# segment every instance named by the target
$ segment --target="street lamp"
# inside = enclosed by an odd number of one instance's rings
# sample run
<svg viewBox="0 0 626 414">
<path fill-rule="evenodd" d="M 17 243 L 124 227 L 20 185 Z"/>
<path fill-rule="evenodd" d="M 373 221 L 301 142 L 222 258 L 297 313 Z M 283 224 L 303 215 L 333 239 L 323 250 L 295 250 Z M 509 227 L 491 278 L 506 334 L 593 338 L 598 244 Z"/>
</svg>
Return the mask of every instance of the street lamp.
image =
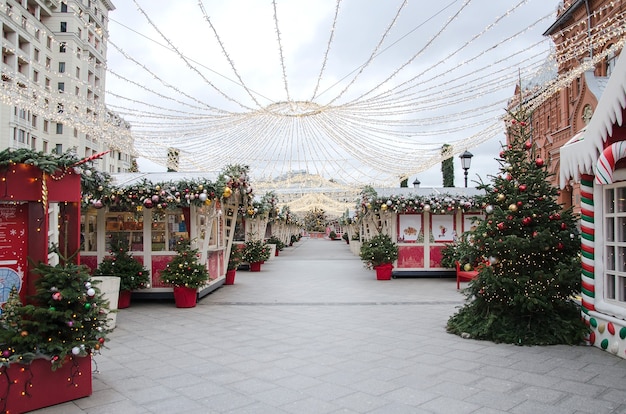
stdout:
<svg viewBox="0 0 626 414">
<path fill-rule="evenodd" d="M 421 183 L 417 178 L 416 178 L 414 182 L 413 183 L 414 188 L 419 188 L 419 187 Z"/>
<path fill-rule="evenodd" d="M 465 187 L 467 187 L 468 175 L 468 171 L 470 167 L 471 163 L 471 159 L 474 155 L 467 150 L 458 157 L 461 159 L 461 165 L 464 172 L 465 183 Z"/>
</svg>

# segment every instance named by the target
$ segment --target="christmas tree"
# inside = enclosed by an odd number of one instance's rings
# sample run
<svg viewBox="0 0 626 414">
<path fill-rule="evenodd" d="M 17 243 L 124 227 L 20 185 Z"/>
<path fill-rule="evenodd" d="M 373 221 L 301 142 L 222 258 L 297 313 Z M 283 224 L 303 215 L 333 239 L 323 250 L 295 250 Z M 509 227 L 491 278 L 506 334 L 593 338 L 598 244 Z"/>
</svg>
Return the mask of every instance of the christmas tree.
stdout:
<svg viewBox="0 0 626 414">
<path fill-rule="evenodd" d="M 145 268 L 142 264 L 133 258 L 129 251 L 129 243 L 126 237 L 113 237 L 110 242 L 111 248 L 110 252 L 111 256 L 104 259 L 94 271 L 94 275 L 115 276 L 120 277 L 120 291 L 130 291 L 148 287 L 150 283 L 149 270 Z"/>
<path fill-rule="evenodd" d="M 51 358 L 52 370 L 65 363 L 67 356 L 84 356 L 100 349 L 109 331 L 106 326 L 108 302 L 104 300 L 95 282 L 90 281 L 89 269 L 85 266 L 68 263 L 52 266 L 41 263 L 33 270 L 41 276 L 35 281 L 36 293 L 29 304 L 22 305 L 16 290 L 11 293 L 11 297 L 4 306 L 4 310 L 0 318 L 0 344 L 1 354 L 0 363 L 7 364 L 14 362 L 27 362 L 37 357 Z"/>
<path fill-rule="evenodd" d="M 176 242 L 175 248 L 177 255 L 167 264 L 166 268 L 161 271 L 160 278 L 163 283 L 176 287 L 181 287 L 198 288 L 206 284 L 209 278 L 209 274 L 206 266 L 200 263 L 198 256 L 198 249 L 192 248 L 190 240 L 183 238 L 179 238 Z"/>
<path fill-rule="evenodd" d="M 511 115 L 508 127 L 509 145 L 503 149 L 498 160 L 501 166 L 499 176 L 492 177 L 492 184 L 481 183 L 478 188 L 485 191 L 480 204 L 484 206 L 485 218 L 477 222 L 475 230 L 465 233 L 465 254 L 470 257 L 480 258 L 478 278 L 470 283 L 466 291 L 466 304 L 447 322 L 448 331 L 466 337 L 523 345 L 542 344 L 577 344 L 583 341 L 587 330 L 580 316 L 580 311 L 573 299 L 580 291 L 580 265 L 579 252 L 580 242 L 575 220 L 570 210 L 564 210 L 557 202 L 558 190 L 550 185 L 544 160 L 535 156 L 528 123 L 524 111 Z"/>
</svg>

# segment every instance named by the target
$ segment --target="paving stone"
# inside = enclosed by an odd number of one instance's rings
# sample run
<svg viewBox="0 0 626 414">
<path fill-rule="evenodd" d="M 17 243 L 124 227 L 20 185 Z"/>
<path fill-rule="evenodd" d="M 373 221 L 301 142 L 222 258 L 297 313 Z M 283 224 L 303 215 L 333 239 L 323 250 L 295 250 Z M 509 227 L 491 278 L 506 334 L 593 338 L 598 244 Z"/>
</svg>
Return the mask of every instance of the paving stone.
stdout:
<svg viewBox="0 0 626 414">
<path fill-rule="evenodd" d="M 118 313 L 116 328 L 101 355 L 94 357 L 99 372 L 94 374 L 94 395 L 34 412 L 38 414 L 71 414 L 218 413 L 371 414 L 406 413 L 557 414 L 626 413 L 626 360 L 588 346 L 523 347 L 464 339 L 444 331 L 447 320 L 464 301 L 453 279 L 405 278 L 379 282 L 343 244 L 305 239 L 267 265 L 260 274 L 240 271 L 234 285 L 222 287 L 201 299 L 196 308 L 182 311 L 166 301 L 140 301 Z"/>
</svg>

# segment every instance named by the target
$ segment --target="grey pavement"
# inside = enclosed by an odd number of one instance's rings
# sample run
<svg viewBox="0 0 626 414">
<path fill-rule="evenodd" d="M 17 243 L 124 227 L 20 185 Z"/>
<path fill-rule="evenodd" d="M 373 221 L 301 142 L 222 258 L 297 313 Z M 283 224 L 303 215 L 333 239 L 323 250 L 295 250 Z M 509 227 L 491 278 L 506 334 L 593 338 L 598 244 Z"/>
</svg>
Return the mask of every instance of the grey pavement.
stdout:
<svg viewBox="0 0 626 414">
<path fill-rule="evenodd" d="M 90 397 L 36 411 L 41 414 L 240 413 L 510 413 L 518 414 L 559 413 L 626 413 L 626 360 L 589 346 L 524 347 L 465 339 L 445 332 L 446 321 L 465 300 L 456 289 L 456 280 L 415 278 L 377 281 L 373 271 L 366 269 L 343 241 L 304 239 L 263 265 L 261 272 L 238 271 L 234 285 L 222 287 L 199 301 L 197 308 L 177 309 L 171 301 L 133 302 L 132 306 L 117 313 L 117 326 L 101 355 L 95 356 L 94 391 Z"/>
</svg>

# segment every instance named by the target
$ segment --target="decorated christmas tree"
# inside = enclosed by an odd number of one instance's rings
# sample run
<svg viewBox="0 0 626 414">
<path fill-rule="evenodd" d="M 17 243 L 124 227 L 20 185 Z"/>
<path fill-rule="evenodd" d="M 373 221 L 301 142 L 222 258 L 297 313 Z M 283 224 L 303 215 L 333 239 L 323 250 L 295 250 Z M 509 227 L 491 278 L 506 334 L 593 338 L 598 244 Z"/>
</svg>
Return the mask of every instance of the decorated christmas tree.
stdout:
<svg viewBox="0 0 626 414">
<path fill-rule="evenodd" d="M 198 249 L 192 248 L 190 240 L 183 238 L 179 238 L 176 242 L 175 248 L 177 255 L 167 264 L 166 268 L 161 271 L 160 278 L 163 283 L 176 287 L 198 288 L 206 284 L 209 278 L 209 274 L 206 266 L 200 263 L 198 256 Z"/>
<path fill-rule="evenodd" d="M 0 334 L 1 364 L 9 364 L 13 362 L 27 362 L 38 357 L 50 358 L 53 370 L 63 364 L 68 356 L 84 356 L 99 350 L 105 341 L 106 335 L 109 331 L 106 326 L 108 302 L 104 300 L 95 282 L 90 281 L 89 269 L 85 266 L 69 263 L 52 266 L 41 263 L 34 270 L 41 276 L 36 281 L 36 294 L 32 299 L 32 303 L 22 305 L 16 291 L 12 292 L 0 318 Z"/>
<path fill-rule="evenodd" d="M 498 160 L 501 166 L 499 176 L 493 176 L 490 184 L 481 183 L 478 187 L 486 192 L 481 201 L 486 217 L 478 222 L 475 230 L 463 234 L 466 239 L 465 255 L 479 259 L 478 267 L 479 275 L 466 289 L 466 304 L 448 322 L 447 331 L 467 337 L 522 345 L 543 344 L 578 344 L 583 340 L 587 330 L 580 316 L 580 311 L 573 299 L 580 291 L 580 265 L 579 252 L 580 242 L 575 220 L 570 210 L 564 210 L 557 202 L 558 190 L 550 185 L 544 160 L 535 156 L 535 151 L 525 113 L 521 111 L 511 115 L 508 127 L 509 145 L 503 149 Z"/>
<path fill-rule="evenodd" d="M 113 276 L 120 277 L 120 291 L 131 291 L 133 290 L 147 288 L 150 283 L 149 270 L 147 269 L 129 253 L 129 243 L 126 237 L 112 237 L 110 244 L 111 248 L 110 252 L 111 256 L 104 259 L 94 271 L 94 275 Z"/>
</svg>

